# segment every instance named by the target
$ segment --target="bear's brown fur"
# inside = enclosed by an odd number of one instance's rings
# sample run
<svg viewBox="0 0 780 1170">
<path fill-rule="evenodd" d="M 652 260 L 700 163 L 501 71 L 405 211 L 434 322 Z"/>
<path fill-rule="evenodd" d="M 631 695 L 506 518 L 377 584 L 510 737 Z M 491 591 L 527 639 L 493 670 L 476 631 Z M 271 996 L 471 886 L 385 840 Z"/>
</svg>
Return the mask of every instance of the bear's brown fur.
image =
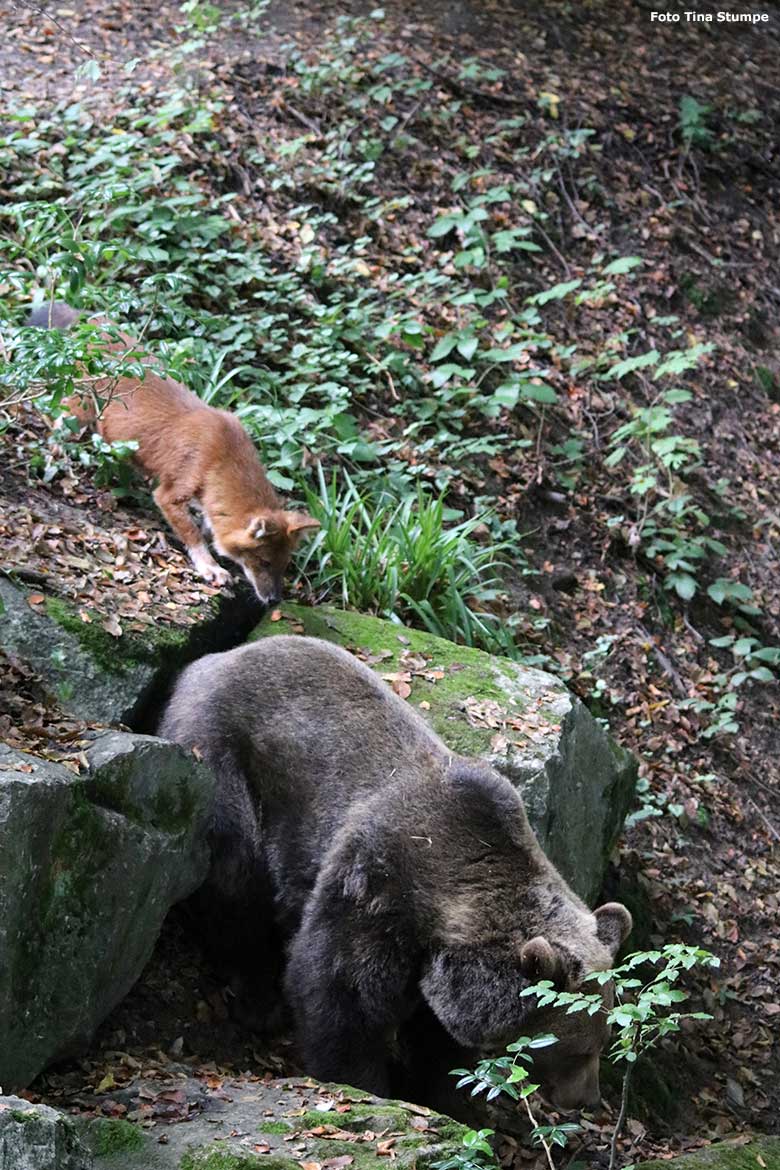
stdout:
<svg viewBox="0 0 780 1170">
<path fill-rule="evenodd" d="M 394 1089 L 394 1052 L 422 1006 L 463 1050 L 495 1049 L 538 1028 L 533 1000 L 518 994 L 528 984 L 547 977 L 563 988 L 576 987 L 588 971 L 606 969 L 631 926 L 628 911 L 614 903 L 591 913 L 548 861 L 531 832 L 521 798 L 509 782 L 488 766 L 453 755 L 417 714 L 366 666 L 330 642 L 296 636 L 272 638 L 199 660 L 180 676 L 159 733 L 199 751 L 218 775 L 218 791 L 212 831 L 213 867 L 200 904 L 217 950 L 258 970 L 286 948 L 285 993 L 294 1014 L 305 1070 L 322 1080 L 349 1082 L 385 1096 Z M 598 1055 L 604 1039 L 603 1021 L 581 1014 L 573 1035 L 559 1043 L 545 1082 L 562 1105 L 592 1102 L 598 1095 Z"/>
</svg>

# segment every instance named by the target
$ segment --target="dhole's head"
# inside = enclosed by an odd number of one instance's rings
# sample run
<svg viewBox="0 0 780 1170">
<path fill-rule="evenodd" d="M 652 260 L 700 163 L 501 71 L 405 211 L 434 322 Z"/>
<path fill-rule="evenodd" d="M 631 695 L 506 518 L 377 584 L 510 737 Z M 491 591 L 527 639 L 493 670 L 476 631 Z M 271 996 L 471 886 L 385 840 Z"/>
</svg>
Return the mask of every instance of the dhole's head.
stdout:
<svg viewBox="0 0 780 1170">
<path fill-rule="evenodd" d="M 222 536 L 216 543 L 219 552 L 239 565 L 262 603 L 270 606 L 281 599 L 284 573 L 298 542 L 305 532 L 319 527 L 319 522 L 305 513 L 276 510 L 254 516 L 246 528 L 232 531 Z"/>
</svg>

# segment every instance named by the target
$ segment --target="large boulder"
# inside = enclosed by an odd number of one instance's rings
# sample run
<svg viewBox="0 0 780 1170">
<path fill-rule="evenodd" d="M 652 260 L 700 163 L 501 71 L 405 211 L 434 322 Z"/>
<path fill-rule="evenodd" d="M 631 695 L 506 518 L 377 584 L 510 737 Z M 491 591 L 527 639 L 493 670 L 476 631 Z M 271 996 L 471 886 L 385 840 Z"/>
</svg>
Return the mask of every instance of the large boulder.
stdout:
<svg viewBox="0 0 780 1170">
<path fill-rule="evenodd" d="M 236 594 L 227 589 L 215 597 L 201 600 L 176 612 L 186 615 L 186 624 L 155 622 L 149 624 L 108 613 L 104 608 L 51 592 L 27 588 L 0 574 L 0 649 L 22 660 L 40 675 L 47 689 L 63 710 L 82 720 L 107 724 L 121 723 L 135 727 L 152 725 L 154 708 L 175 672 L 202 654 L 227 648 L 251 628 L 261 611 L 258 603 L 239 582 Z"/>
<path fill-rule="evenodd" d="M 618 746 L 561 681 L 549 674 L 377 618 L 327 607 L 308 608 L 286 603 L 258 626 L 251 638 L 297 633 L 328 639 L 347 648 L 372 667 L 406 700 L 415 706 L 454 752 L 485 759 L 509 778 L 522 792 L 531 823 L 548 856 L 577 892 L 589 903 L 598 895 L 608 860 L 633 798 L 637 765 L 630 753 Z"/>
<path fill-rule="evenodd" d="M 45 1105 L 34 1105 L 20 1098 L 0 1096 L 0 1170 L 92 1170 L 93 1160 L 90 1152 L 79 1139 L 74 1123 L 56 1110 Z"/>
<path fill-rule="evenodd" d="M 168 909 L 203 881 L 209 864 L 204 829 L 214 786 L 210 771 L 176 746 L 149 737 L 119 732 L 96 733 L 81 758 L 81 775 L 70 767 L 0 745 L 0 1084 L 8 1091 L 27 1085 L 47 1064 L 87 1043 L 99 1024 L 134 984 L 148 959 Z"/>
<path fill-rule="evenodd" d="M 83 1140 L 93 1152 L 95 1170 L 297 1170 L 309 1163 L 337 1170 L 385 1170 L 390 1161 L 399 1170 L 418 1170 L 462 1152 L 465 1127 L 426 1108 L 383 1099 L 347 1086 L 321 1085 L 301 1077 L 297 1080 L 208 1082 L 184 1076 L 166 1081 L 136 1082 L 119 1092 L 111 1090 L 114 1103 L 119 1096 L 143 1127 L 124 1119 L 100 1118 L 80 1123 Z"/>
</svg>

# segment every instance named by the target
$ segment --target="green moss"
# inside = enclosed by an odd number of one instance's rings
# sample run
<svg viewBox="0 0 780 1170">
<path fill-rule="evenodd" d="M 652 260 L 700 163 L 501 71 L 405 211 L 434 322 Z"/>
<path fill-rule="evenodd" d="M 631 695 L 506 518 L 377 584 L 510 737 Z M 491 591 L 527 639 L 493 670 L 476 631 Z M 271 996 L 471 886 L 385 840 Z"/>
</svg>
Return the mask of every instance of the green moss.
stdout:
<svg viewBox="0 0 780 1170">
<path fill-rule="evenodd" d="M 737 1145 L 725 1141 L 669 1161 L 661 1161 L 655 1160 L 636 1164 L 635 1170 L 697 1170 L 754 1170 L 763 1165 L 769 1170 L 780 1166 L 780 1138 L 759 1135 L 755 1135 L 751 1141 Z"/>
<path fill-rule="evenodd" d="M 247 1152 L 233 1152 L 225 1143 L 217 1142 L 213 1146 L 189 1152 L 182 1157 L 179 1164 L 179 1170 L 258 1170 L 262 1167 L 266 1170 L 299 1170 L 298 1164 L 294 1159 L 281 1156 L 267 1155 L 257 1155 Z"/>
<path fill-rule="evenodd" d="M 358 1132 L 369 1130 L 376 1132 L 387 1130 L 395 1132 L 405 1132 L 409 1127 L 409 1114 L 401 1107 L 397 1107 L 367 1103 L 352 1105 L 348 1112 L 340 1113 L 328 1111 L 311 1110 L 297 1117 L 291 1118 L 296 1132 L 310 1130 L 323 1125 L 331 1125 L 341 1129 Z"/>
<path fill-rule="evenodd" d="M 99 621 L 84 622 L 74 610 L 60 599 L 47 597 L 45 604 L 47 615 L 67 632 L 76 638 L 80 645 L 106 673 L 116 675 L 124 674 L 128 666 L 137 664 L 133 654 L 127 652 L 127 642 L 120 646 L 124 639 L 114 638 L 105 631 Z"/>
<path fill-rule="evenodd" d="M 469 1127 L 453 1120 L 449 1118 L 442 1118 L 442 1124 L 435 1125 L 436 1135 L 439 1140 L 453 1143 L 462 1144 L 464 1136 L 468 1131 Z"/>
<path fill-rule="evenodd" d="M 117 638 L 109 634 L 103 629 L 101 615 L 94 613 L 92 622 L 84 622 L 74 608 L 58 598 L 47 597 L 45 604 L 47 616 L 77 640 L 84 651 L 108 674 L 122 676 L 130 669 L 146 662 L 163 662 L 172 655 L 176 658 L 182 651 L 191 633 L 190 627 L 156 626 L 152 638 L 145 642 L 126 634 Z"/>
<path fill-rule="evenodd" d="M 39 1116 L 36 1110 L 33 1108 L 28 1110 L 18 1109 L 11 1109 L 11 1115 L 12 1119 L 21 1123 L 26 1123 L 38 1120 Z"/>
<path fill-rule="evenodd" d="M 144 1145 L 144 1137 L 142 1133 L 135 1125 L 123 1119 L 98 1118 L 91 1123 L 88 1132 L 93 1151 L 96 1156 L 106 1156 L 121 1152 L 139 1149 Z"/>
<path fill-rule="evenodd" d="M 258 1127 L 259 1132 L 265 1134 L 274 1134 L 283 1135 L 288 1134 L 293 1131 L 294 1127 L 289 1122 L 283 1121 L 275 1121 L 269 1120 L 260 1124 Z"/>
</svg>

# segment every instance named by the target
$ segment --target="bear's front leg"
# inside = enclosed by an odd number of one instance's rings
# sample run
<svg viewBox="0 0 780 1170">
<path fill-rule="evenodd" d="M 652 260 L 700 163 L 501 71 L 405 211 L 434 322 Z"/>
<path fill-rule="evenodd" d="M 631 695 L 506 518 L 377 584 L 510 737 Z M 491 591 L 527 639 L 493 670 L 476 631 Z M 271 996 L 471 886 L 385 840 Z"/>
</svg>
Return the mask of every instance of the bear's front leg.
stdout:
<svg viewBox="0 0 780 1170">
<path fill-rule="evenodd" d="M 285 980 L 286 997 L 292 1008 L 305 1071 L 320 1080 L 351 1084 L 381 1096 L 390 1094 L 390 1070 L 395 1036 L 401 1022 L 408 1015 L 417 993 L 411 973 L 418 962 L 407 905 L 389 887 L 386 868 L 360 850 L 340 849 L 341 859 L 321 875 L 304 913 L 302 924 L 292 943 Z"/>
</svg>

